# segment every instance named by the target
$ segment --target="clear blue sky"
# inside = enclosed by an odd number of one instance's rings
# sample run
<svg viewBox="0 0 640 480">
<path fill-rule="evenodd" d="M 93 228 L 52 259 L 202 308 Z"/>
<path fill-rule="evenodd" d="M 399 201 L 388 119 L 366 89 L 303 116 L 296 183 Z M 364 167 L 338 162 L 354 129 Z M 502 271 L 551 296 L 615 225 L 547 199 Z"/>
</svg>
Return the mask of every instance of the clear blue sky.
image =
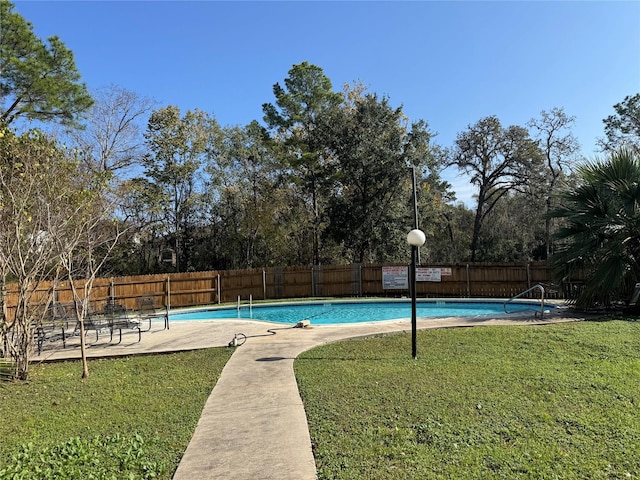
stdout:
<svg viewBox="0 0 640 480">
<path fill-rule="evenodd" d="M 594 157 L 596 138 L 603 135 L 602 119 L 613 113 L 613 105 L 640 91 L 640 1 L 507 2 L 459 1 L 437 2 L 348 2 L 148 1 L 49 1 L 15 1 L 16 10 L 34 25 L 34 31 L 41 39 L 55 34 L 74 52 L 78 69 L 91 90 L 112 83 L 157 100 L 161 106 L 176 105 L 183 110 L 198 108 L 213 114 L 222 125 L 246 124 L 253 120 L 262 121 L 262 103 L 274 102 L 272 85 L 284 81 L 292 65 L 307 61 L 322 68 L 337 90 L 357 79 L 370 87 L 370 91 L 388 96 L 393 106 L 402 106 L 410 119 L 427 121 L 442 146 L 451 146 L 458 133 L 485 116 L 497 115 L 504 125 L 523 125 L 542 110 L 560 107 L 576 118 L 574 132 L 586 157 Z M 468 201 L 470 192 L 464 179 L 449 176 L 461 200 Z"/>
</svg>

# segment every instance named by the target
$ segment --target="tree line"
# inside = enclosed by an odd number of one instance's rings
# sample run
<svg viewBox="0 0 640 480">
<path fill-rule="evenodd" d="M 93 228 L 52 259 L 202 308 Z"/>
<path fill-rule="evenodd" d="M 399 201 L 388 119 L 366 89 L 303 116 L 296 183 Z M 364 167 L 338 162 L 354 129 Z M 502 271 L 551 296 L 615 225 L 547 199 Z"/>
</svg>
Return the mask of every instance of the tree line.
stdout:
<svg viewBox="0 0 640 480">
<path fill-rule="evenodd" d="M 97 102 L 90 111 L 81 151 L 88 169 L 111 176 L 122 200 L 117 217 L 132 225 L 130 238 L 121 244 L 109 267 L 113 274 L 155 273 L 173 271 L 250 268 L 260 266 L 352 263 L 400 262 L 406 259 L 405 233 L 412 227 L 413 198 L 410 168 L 417 172 L 417 200 L 420 222 L 429 239 L 422 255 L 425 261 L 454 262 L 483 261 L 527 261 L 547 259 L 554 251 L 552 236 L 558 223 L 548 216 L 558 189 L 567 184 L 580 157 L 579 146 L 571 130 L 575 119 L 558 107 L 543 112 L 524 126 L 503 126 L 496 116 L 485 117 L 458 134 L 453 146 L 438 146 L 426 120 L 411 121 L 389 99 L 367 91 L 363 85 L 349 85 L 337 93 L 320 67 L 304 62 L 291 68 L 283 84 L 273 85 L 274 101 L 263 105 L 264 117 L 245 126 L 222 126 L 214 116 L 199 110 L 183 112 L 176 106 L 150 108 L 150 102 L 116 86 L 107 88 L 107 105 Z M 458 168 L 475 188 L 475 208 L 457 202 L 450 184 L 441 178 L 444 168 Z M 141 135 L 122 138 L 125 131 L 113 131 L 110 138 L 97 138 L 115 118 L 129 127 L 125 112 L 140 112 L 140 118 L 148 118 L 146 125 L 137 124 Z M 103 149 L 96 156 L 97 145 L 119 145 L 122 153 Z M 85 139 L 91 131 L 94 141 Z"/>
<path fill-rule="evenodd" d="M 292 66 L 283 81 L 273 86 L 273 97 L 262 105 L 263 117 L 246 125 L 223 126 L 212 114 L 196 109 L 184 112 L 174 105 L 160 106 L 152 99 L 113 84 L 90 93 L 76 68 L 72 52 L 55 36 L 43 41 L 7 0 L 0 0 L 0 225 L 0 285 L 16 280 L 24 290 L 18 313 L 23 316 L 24 335 L 28 337 L 30 289 L 41 279 L 93 278 L 97 275 L 120 275 L 295 265 L 407 262 L 406 232 L 413 228 L 414 197 L 427 243 L 422 250 L 422 262 L 523 261 L 563 258 L 576 237 L 566 233 L 572 224 L 571 193 L 596 178 L 584 169 L 577 140 L 571 131 L 575 120 L 560 107 L 544 111 L 525 125 L 503 125 L 496 116 L 482 118 L 459 133 L 452 145 L 439 145 L 426 120 L 409 120 L 401 107 L 357 82 L 337 91 L 321 67 L 305 62 Z M 626 97 L 604 121 L 603 153 L 637 160 L 640 131 L 640 93 Z M 475 205 L 472 209 L 457 200 L 450 184 L 442 178 L 445 168 L 459 169 L 475 189 Z M 411 171 L 417 178 L 414 196 Z M 80 302 L 79 319 L 87 311 Z"/>
<path fill-rule="evenodd" d="M 153 100 L 113 84 L 90 93 L 76 70 L 72 54 L 56 36 L 43 41 L 34 35 L 31 24 L 14 12 L 12 3 L 2 0 L 2 111 L 0 117 L 4 130 L 28 137 L 34 127 L 61 125 L 64 129 L 48 129 L 50 140 L 65 157 L 73 157 L 82 173 L 106 180 L 104 194 L 118 200 L 113 219 L 130 227 L 105 266 L 113 274 L 244 268 L 257 266 L 406 261 L 404 233 L 410 229 L 413 197 L 410 169 L 416 170 L 418 214 L 428 239 L 423 255 L 426 261 L 455 262 L 480 261 L 526 261 L 547 259 L 555 249 L 552 236 L 559 226 L 550 214 L 559 189 L 571 183 L 576 165 L 584 162 L 572 130 L 575 119 L 559 107 L 543 111 L 524 126 L 503 126 L 497 116 L 484 117 L 460 132 L 452 145 L 439 145 L 426 120 L 411 121 L 389 98 L 369 91 L 363 84 L 346 85 L 338 92 L 320 67 L 305 62 L 292 66 L 283 82 L 273 85 L 273 99 L 262 106 L 264 117 L 247 125 L 222 126 L 214 116 L 198 109 L 183 112 L 175 105 L 160 106 Z M 604 120 L 603 152 L 636 140 L 640 93 L 614 106 L 615 113 Z M 450 184 L 441 178 L 444 168 L 455 168 L 466 175 L 475 190 L 475 205 L 470 208 L 456 200 Z"/>
</svg>

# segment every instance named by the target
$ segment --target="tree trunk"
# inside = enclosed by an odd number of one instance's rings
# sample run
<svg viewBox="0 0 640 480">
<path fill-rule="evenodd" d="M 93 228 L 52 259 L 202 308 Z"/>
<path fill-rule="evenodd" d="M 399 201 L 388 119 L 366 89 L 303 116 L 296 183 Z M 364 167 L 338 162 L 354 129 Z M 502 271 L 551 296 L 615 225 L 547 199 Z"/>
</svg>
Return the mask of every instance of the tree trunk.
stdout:
<svg viewBox="0 0 640 480">
<path fill-rule="evenodd" d="M 319 220 L 319 216 L 317 194 L 316 189 L 314 184 L 312 191 L 313 213 L 313 265 L 320 265 L 320 251 Z"/>
<path fill-rule="evenodd" d="M 482 225 L 482 210 L 484 206 L 485 198 L 484 192 L 481 190 L 478 196 L 478 204 L 475 217 L 474 224 L 472 240 L 471 245 L 471 262 L 476 262 L 476 252 L 479 241 L 479 237 Z"/>
<path fill-rule="evenodd" d="M 551 254 L 551 220 L 548 215 L 551 210 L 551 198 L 549 195 L 546 200 L 546 211 L 547 215 L 545 217 L 545 261 L 549 258 Z"/>
<path fill-rule="evenodd" d="M 14 340 L 12 342 L 12 356 L 16 364 L 16 375 L 19 380 L 27 380 L 29 369 L 29 356 L 33 347 L 33 338 L 34 332 L 31 326 L 29 310 L 29 294 L 28 296 L 29 283 L 25 281 L 20 283 L 20 289 L 18 302 L 12 327 Z"/>
<path fill-rule="evenodd" d="M 86 346 L 85 335 L 84 322 L 83 320 L 79 322 L 80 324 L 80 337 L 81 347 L 82 369 L 82 378 L 86 378 L 89 376 L 88 363 L 86 353 Z"/>
<path fill-rule="evenodd" d="M 29 338 L 32 338 L 32 333 L 28 325 L 24 325 L 24 322 L 16 320 L 16 325 L 13 334 L 17 337 L 17 341 L 19 348 L 15 351 L 14 358 L 16 365 L 16 375 L 19 380 L 28 380 L 28 371 L 29 363 L 28 361 L 29 353 L 32 347 L 32 343 Z"/>
</svg>

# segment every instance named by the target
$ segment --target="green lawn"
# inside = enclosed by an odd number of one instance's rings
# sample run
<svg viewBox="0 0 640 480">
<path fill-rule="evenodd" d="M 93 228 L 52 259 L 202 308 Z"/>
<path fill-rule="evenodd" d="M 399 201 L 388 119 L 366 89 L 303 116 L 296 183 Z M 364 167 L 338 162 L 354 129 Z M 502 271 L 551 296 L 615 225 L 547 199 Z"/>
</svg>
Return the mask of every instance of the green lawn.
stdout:
<svg viewBox="0 0 640 480">
<path fill-rule="evenodd" d="M 81 380 L 82 369 L 78 361 L 33 365 L 29 383 L 0 383 L 0 478 L 22 478 L 30 480 L 49 478 L 85 479 L 92 475 L 97 479 L 144 478 L 171 478 L 192 435 L 205 403 L 231 353 L 232 349 L 218 348 L 190 352 L 111 359 L 89 360 L 90 377 Z M 23 476 L 13 476 L 14 472 L 2 468 L 19 465 Z M 21 452 L 20 445 L 31 443 L 31 447 Z"/>
<path fill-rule="evenodd" d="M 418 361 L 413 361 L 408 333 L 342 342 L 313 349 L 296 360 L 295 369 L 308 417 L 320 479 L 441 479 L 506 478 L 615 479 L 640 478 L 640 322 L 610 321 L 522 327 L 483 327 L 418 331 Z M 113 479 L 171 478 L 192 435 L 205 402 L 232 350 L 220 348 L 183 353 L 90 361 L 91 376 L 83 381 L 79 362 L 34 365 L 30 383 L 0 383 L 0 479 L 90 478 Z M 11 466 L 19 466 L 23 474 L 17 476 Z"/>
<path fill-rule="evenodd" d="M 319 479 L 485 479 L 489 478 L 602 479 L 640 478 L 640 322 L 608 321 L 520 327 L 485 327 L 418 331 L 418 360 L 412 361 L 409 335 L 402 334 L 342 342 L 316 348 L 301 355 L 294 365 L 309 422 Z"/>
</svg>

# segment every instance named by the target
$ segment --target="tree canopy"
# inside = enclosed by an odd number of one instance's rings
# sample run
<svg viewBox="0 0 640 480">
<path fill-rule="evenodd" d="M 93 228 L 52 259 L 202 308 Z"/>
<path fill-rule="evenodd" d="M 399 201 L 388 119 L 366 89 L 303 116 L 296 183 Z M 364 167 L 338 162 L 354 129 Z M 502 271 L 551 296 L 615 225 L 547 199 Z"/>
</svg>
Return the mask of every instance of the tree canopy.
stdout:
<svg viewBox="0 0 640 480">
<path fill-rule="evenodd" d="M 186 112 L 183 117 L 178 107 L 170 106 L 155 111 L 151 114 L 145 136 L 149 153 L 144 156 L 143 163 L 149 191 L 153 192 L 154 208 L 160 208 L 166 233 L 173 238 L 173 245 L 178 272 L 190 268 L 190 251 L 188 247 L 192 238 L 192 231 L 197 213 L 197 204 L 202 196 L 198 189 L 199 173 L 202 167 L 212 131 L 217 128 L 217 122 L 206 113 L 198 110 Z"/>
<path fill-rule="evenodd" d="M 410 193 L 411 189 L 409 166 L 416 166 L 434 170 L 436 166 L 429 149 L 431 136 L 424 121 L 408 126 L 401 108 L 392 108 L 387 97 L 380 99 L 374 94 L 365 94 L 354 101 L 353 108 L 336 109 L 325 118 L 320 128 L 332 167 L 326 174 L 331 180 L 328 207 L 328 216 L 331 220 L 325 236 L 341 248 L 347 258 L 355 262 L 370 262 L 375 260 L 396 260 L 395 255 L 404 239 L 394 233 L 406 230 L 411 223 Z"/>
<path fill-rule="evenodd" d="M 626 96 L 623 101 L 614 105 L 615 114 L 609 116 L 603 120 L 606 138 L 599 141 L 604 151 L 611 151 L 624 146 L 640 150 L 640 93 L 636 93 L 638 94 Z"/>
<path fill-rule="evenodd" d="M 560 182 L 570 171 L 576 160 L 576 156 L 580 146 L 570 130 L 576 118 L 567 115 L 562 108 L 555 108 L 550 111 L 542 111 L 539 118 L 531 119 L 528 125 L 534 131 L 533 136 L 540 148 L 545 166 L 544 182 L 540 184 L 538 196 L 544 198 L 546 212 L 549 213 L 553 206 L 554 198 Z M 551 238 L 551 218 L 547 214 L 545 219 L 544 258 L 548 258 L 553 249 Z"/>
<path fill-rule="evenodd" d="M 326 206 L 326 183 L 328 158 L 324 151 L 324 147 L 317 137 L 317 125 L 324 115 L 337 108 L 341 101 L 341 96 L 332 90 L 332 83 L 320 67 L 305 62 L 293 66 L 284 82 L 286 89 L 276 82 L 273 91 L 277 104 L 263 103 L 264 119 L 276 139 L 282 140 L 280 150 L 281 158 L 290 168 L 288 172 L 292 188 L 298 189 L 305 198 L 308 215 L 302 227 L 309 232 L 312 247 L 311 260 L 312 264 L 319 264 L 321 260 L 321 249 L 320 240 L 324 229 L 323 218 Z"/>
<path fill-rule="evenodd" d="M 33 26 L 14 10 L 13 5 L 7 0 L 0 0 L 0 99 L 2 103 L 0 114 L 0 123 L 9 125 L 22 116 L 28 120 L 36 120 L 44 122 L 57 122 L 69 126 L 78 122 L 78 116 L 89 108 L 93 102 L 84 83 L 80 83 L 80 75 L 76 68 L 73 54 L 57 36 L 51 36 L 46 43 L 33 34 Z"/>
<path fill-rule="evenodd" d="M 524 191 L 530 184 L 540 184 L 539 176 L 542 157 L 537 144 L 531 139 L 527 130 L 519 125 L 503 128 L 498 118 L 493 116 L 482 119 L 457 136 L 450 164 L 465 172 L 470 178 L 470 182 L 478 187 L 477 202 L 471 247 L 471 261 L 476 260 L 477 249 L 484 220 L 503 197 L 510 191 Z"/>
</svg>

